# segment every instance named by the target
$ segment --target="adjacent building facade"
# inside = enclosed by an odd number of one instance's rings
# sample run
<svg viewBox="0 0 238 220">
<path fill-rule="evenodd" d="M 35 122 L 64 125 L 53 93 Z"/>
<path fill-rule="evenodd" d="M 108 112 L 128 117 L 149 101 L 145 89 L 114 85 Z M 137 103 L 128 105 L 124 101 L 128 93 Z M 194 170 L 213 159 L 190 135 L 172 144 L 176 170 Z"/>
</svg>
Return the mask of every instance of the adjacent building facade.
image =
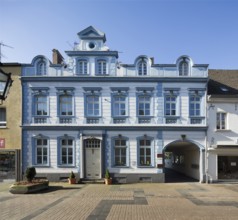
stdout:
<svg viewBox="0 0 238 220">
<path fill-rule="evenodd" d="M 22 102 L 21 83 L 19 79 L 21 72 L 21 65 L 18 63 L 0 63 L 0 70 L 7 74 L 11 73 L 11 77 L 14 82 L 11 87 L 7 99 L 0 102 L 0 181 L 6 181 L 11 179 L 20 180 L 21 178 L 21 152 L 20 152 L 22 144 L 21 133 L 21 128 Z M 2 89 L 0 86 L 0 92 Z"/>
<path fill-rule="evenodd" d="M 238 117 L 238 70 L 209 70 L 209 78 L 210 78 L 208 86 L 208 115 L 209 125 L 207 135 L 208 146 L 207 151 L 207 173 L 209 182 L 214 182 L 228 180 L 238 180 L 238 129 L 237 125 Z"/>
<path fill-rule="evenodd" d="M 112 51 L 105 45 L 106 37 L 104 33 L 91 26 L 78 33 L 80 41 L 71 51 L 65 51 L 69 58 L 65 62 L 57 50 L 53 50 L 55 59 L 52 64 L 45 56 L 36 56 L 31 63 L 22 65 L 23 116 L 22 120 L 23 148 L 23 171 L 29 166 L 35 166 L 38 177 L 46 177 L 50 180 L 60 180 L 68 177 L 70 171 L 74 171 L 78 177 L 86 179 L 100 179 L 104 177 L 105 171 L 108 168 L 113 177 L 114 181 L 121 183 L 140 182 L 165 182 L 166 167 L 172 168 L 196 179 L 202 183 L 205 179 L 205 158 L 207 122 L 206 103 L 208 72 L 208 64 L 195 64 L 189 56 L 182 56 L 178 58 L 175 64 L 155 64 L 154 59 L 144 55 L 137 57 L 133 64 L 123 64 L 118 61 L 118 51 Z"/>
</svg>

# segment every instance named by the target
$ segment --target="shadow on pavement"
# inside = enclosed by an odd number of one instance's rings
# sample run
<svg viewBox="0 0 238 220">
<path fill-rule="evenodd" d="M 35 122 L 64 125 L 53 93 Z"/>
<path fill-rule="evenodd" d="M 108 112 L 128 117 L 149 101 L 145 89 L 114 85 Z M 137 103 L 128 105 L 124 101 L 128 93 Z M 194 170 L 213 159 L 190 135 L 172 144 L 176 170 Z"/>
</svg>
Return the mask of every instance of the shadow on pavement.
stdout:
<svg viewBox="0 0 238 220">
<path fill-rule="evenodd" d="M 199 181 L 193 178 L 187 176 L 181 173 L 180 173 L 168 168 L 165 168 L 165 182 L 168 183 L 174 183 L 191 182 L 199 182 Z"/>
</svg>

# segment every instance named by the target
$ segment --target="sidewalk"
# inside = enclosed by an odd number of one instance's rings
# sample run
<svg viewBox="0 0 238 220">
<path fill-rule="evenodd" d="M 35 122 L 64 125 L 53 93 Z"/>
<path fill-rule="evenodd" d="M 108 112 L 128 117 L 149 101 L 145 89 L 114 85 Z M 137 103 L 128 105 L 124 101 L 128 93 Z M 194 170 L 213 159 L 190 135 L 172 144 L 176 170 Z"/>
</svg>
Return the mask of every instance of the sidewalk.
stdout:
<svg viewBox="0 0 238 220">
<path fill-rule="evenodd" d="M 115 185 L 107 186 L 102 184 L 80 185 L 69 185 L 66 183 L 51 183 L 50 190 L 38 194 L 18 195 L 12 195 L 7 191 L 10 184 L 0 183 L 0 207 L 1 219 L 22 219 L 26 220 L 31 219 L 43 220 L 48 219 L 96 219 L 111 219 L 115 220 L 134 219 L 162 219 L 160 220 L 169 219 L 225 219 L 237 219 L 238 213 L 238 184 L 212 184 L 186 183 L 134 184 Z"/>
</svg>

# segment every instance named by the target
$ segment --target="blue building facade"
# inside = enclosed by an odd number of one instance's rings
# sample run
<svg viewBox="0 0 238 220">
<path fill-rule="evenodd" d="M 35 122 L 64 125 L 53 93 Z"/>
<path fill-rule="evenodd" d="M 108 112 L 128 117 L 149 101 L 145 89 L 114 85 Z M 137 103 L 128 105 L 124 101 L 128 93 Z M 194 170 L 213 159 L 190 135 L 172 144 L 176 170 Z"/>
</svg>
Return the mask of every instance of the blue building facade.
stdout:
<svg viewBox="0 0 238 220">
<path fill-rule="evenodd" d="M 104 177 L 105 171 L 108 168 L 115 182 L 123 183 L 138 182 L 165 182 L 165 167 L 174 169 L 203 182 L 205 175 L 205 155 L 207 122 L 206 117 L 206 87 L 208 76 L 208 64 L 194 64 L 192 59 L 188 56 L 182 56 L 178 58 L 175 64 L 155 64 L 154 59 L 144 55 L 138 56 L 132 64 L 124 64 L 118 61 L 118 51 L 112 51 L 105 45 L 106 37 L 104 33 L 91 26 L 77 33 L 80 41 L 71 51 L 65 51 L 68 57 L 67 61 L 63 61 L 62 56 L 54 49 L 54 55 L 57 59 L 52 62 L 44 56 L 36 56 L 30 64 L 26 64 L 22 66 L 23 116 L 23 171 L 29 166 L 35 166 L 39 177 L 46 177 L 50 180 L 60 180 L 68 177 L 70 171 L 74 171 L 78 178 L 89 179 L 100 179 Z"/>
</svg>

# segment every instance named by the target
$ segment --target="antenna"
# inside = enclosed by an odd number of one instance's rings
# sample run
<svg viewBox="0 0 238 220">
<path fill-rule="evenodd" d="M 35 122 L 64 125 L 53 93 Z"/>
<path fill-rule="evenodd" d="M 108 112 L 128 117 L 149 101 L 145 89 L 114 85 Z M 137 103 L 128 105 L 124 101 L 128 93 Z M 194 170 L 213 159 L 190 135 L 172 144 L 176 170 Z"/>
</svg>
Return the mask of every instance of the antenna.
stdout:
<svg viewBox="0 0 238 220">
<path fill-rule="evenodd" d="M 10 46 L 5 44 L 2 42 L 0 42 L 0 61 L 1 63 L 1 58 L 4 57 L 5 57 L 1 52 L 1 47 L 3 46 L 8 47 L 13 49 L 14 48 Z"/>
</svg>

